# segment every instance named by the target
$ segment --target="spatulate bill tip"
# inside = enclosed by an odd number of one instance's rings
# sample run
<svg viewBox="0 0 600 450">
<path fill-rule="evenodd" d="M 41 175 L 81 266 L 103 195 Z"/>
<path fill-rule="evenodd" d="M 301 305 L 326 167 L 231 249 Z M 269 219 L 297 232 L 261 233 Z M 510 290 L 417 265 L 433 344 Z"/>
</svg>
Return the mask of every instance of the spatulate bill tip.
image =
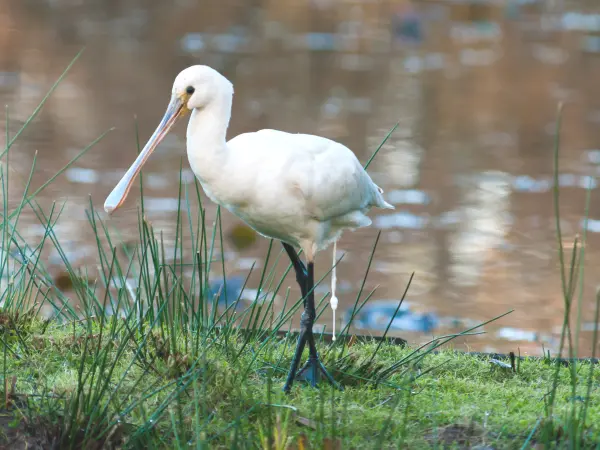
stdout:
<svg viewBox="0 0 600 450">
<path fill-rule="evenodd" d="M 109 215 L 113 215 L 111 214 L 116 210 L 116 206 L 115 206 L 111 204 L 106 203 L 104 204 L 104 208 L 105 212 Z"/>
</svg>

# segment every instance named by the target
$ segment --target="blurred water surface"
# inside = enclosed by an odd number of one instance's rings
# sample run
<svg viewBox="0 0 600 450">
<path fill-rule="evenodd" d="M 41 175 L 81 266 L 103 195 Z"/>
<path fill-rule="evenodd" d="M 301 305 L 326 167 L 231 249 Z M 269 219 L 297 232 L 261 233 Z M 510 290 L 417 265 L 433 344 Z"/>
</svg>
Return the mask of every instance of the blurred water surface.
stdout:
<svg viewBox="0 0 600 450">
<path fill-rule="evenodd" d="M 582 315 L 581 354 L 591 353 L 594 297 L 600 278 L 600 199 L 596 195 L 600 165 L 600 9 L 595 1 L 458 1 L 352 0 L 272 1 L 115 0 L 100 2 L 80 0 L 5 0 L 0 3 L 0 101 L 10 109 L 9 135 L 15 133 L 74 55 L 84 46 L 85 52 L 34 123 L 22 134 L 10 155 L 11 201 L 17 202 L 37 151 L 37 169 L 32 184 L 38 186 L 110 126 L 118 128 L 43 193 L 40 204 L 49 209 L 53 201 L 67 201 L 56 230 L 74 265 L 95 264 L 95 246 L 85 213 L 91 200 L 99 212 L 104 199 L 136 155 L 135 116 L 142 140 L 148 138 L 162 116 L 175 75 L 186 66 L 199 63 L 214 66 L 235 84 L 235 97 L 229 137 L 264 127 L 324 135 L 348 145 L 364 162 L 396 122 L 400 126 L 368 169 L 397 210 L 389 212 L 373 211 L 374 227 L 346 234 L 337 249 L 346 254 L 338 269 L 341 311 L 351 308 L 360 289 L 370 251 L 379 230 L 381 238 L 363 295 L 379 284 L 371 303 L 356 320 L 355 332 L 379 334 L 386 328 L 412 271 L 417 272 L 406 302 L 392 323 L 390 334 L 421 342 L 435 335 L 460 331 L 514 308 L 514 313 L 484 328 L 485 334 L 455 341 L 460 349 L 511 351 L 534 355 L 557 346 L 563 314 L 552 201 L 552 153 L 556 102 L 565 102 L 560 163 L 562 226 L 567 246 L 582 232 L 586 188 L 593 189 L 588 234 Z M 180 165 L 183 161 L 185 183 L 194 180 L 185 160 L 185 125 L 179 124 L 145 167 L 147 216 L 157 230 L 172 241 Z M 253 262 L 262 267 L 269 242 L 245 236 L 238 219 L 224 211 L 226 270 L 233 280 L 243 280 Z M 107 222 L 125 237 L 137 238 L 137 195 L 132 195 L 125 208 Z M 32 213 L 20 219 L 24 236 L 35 245 L 44 230 Z M 316 260 L 319 274 L 330 266 L 331 255 L 326 251 Z M 47 264 L 60 267 L 60 256 L 50 253 Z M 207 203 L 207 218 L 214 221 L 216 208 Z M 293 276 L 286 281 L 298 296 Z M 329 310 L 320 321 L 330 327 Z M 250 288 L 256 287 L 258 277 L 250 277 Z"/>
</svg>

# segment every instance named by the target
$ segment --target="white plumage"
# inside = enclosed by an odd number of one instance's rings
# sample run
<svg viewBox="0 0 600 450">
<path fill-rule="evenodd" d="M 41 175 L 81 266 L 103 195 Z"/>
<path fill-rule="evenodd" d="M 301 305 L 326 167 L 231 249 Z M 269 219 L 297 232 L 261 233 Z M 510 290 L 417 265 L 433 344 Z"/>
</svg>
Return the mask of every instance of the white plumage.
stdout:
<svg viewBox="0 0 600 450">
<path fill-rule="evenodd" d="M 302 134 L 293 134 L 272 130 L 262 130 L 257 132 L 242 134 L 232 139 L 219 150 L 223 155 L 218 167 L 211 167 L 211 157 L 205 159 L 200 138 L 192 134 L 188 147 L 188 154 L 195 174 L 212 200 L 228 209 L 263 235 L 284 241 L 301 248 L 309 258 L 338 238 L 344 229 L 361 227 L 370 225 L 371 221 L 365 214 L 373 206 L 385 208 L 391 207 L 383 198 L 380 189 L 374 184 L 353 153 L 343 145 L 322 137 Z M 215 170 L 219 176 L 210 176 Z"/>
<path fill-rule="evenodd" d="M 233 92 L 233 85 L 214 69 L 206 66 L 192 66 L 182 71 L 175 79 L 170 103 L 161 123 L 127 173 L 107 198 L 105 205 L 106 212 L 112 212 L 123 203 L 137 174 L 153 150 L 179 117 L 191 110 L 187 133 L 187 152 L 190 165 L 209 198 L 238 216 L 259 233 L 302 249 L 311 268 L 316 252 L 337 241 L 344 230 L 367 226 L 372 223 L 366 214 L 371 207 L 393 208 L 383 197 L 381 189 L 373 182 L 352 151 L 341 144 L 323 137 L 304 134 L 293 134 L 269 129 L 242 134 L 226 142 L 226 133 L 230 118 Z M 332 295 L 334 311 L 337 304 L 333 282 Z"/>
</svg>

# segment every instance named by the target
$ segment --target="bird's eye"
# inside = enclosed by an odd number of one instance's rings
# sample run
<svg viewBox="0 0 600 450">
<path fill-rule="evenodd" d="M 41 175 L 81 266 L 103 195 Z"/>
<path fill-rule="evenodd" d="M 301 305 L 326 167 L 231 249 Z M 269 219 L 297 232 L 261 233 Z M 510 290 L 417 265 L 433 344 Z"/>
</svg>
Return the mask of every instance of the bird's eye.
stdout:
<svg viewBox="0 0 600 450">
<path fill-rule="evenodd" d="M 188 86 L 186 89 L 187 94 L 192 95 L 194 93 L 195 89 L 193 86 Z"/>
</svg>

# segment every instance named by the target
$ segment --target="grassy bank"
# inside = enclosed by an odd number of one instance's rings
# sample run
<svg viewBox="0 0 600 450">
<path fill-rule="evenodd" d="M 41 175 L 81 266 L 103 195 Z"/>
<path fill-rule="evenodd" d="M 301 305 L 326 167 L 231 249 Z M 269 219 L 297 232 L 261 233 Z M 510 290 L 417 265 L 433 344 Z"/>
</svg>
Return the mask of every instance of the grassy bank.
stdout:
<svg viewBox="0 0 600 450">
<path fill-rule="evenodd" d="M 598 389 L 600 372 L 588 363 L 577 366 L 578 387 L 572 393 L 570 368 L 560 366 L 551 435 L 545 436 L 546 400 L 555 379 L 555 368 L 551 360 L 525 359 L 514 372 L 484 359 L 447 350 L 427 355 L 400 346 L 355 340 L 346 350 L 321 344 L 326 363 L 347 388 L 343 393 L 324 385 L 318 390 L 297 384 L 289 397 L 280 391 L 291 356 L 292 339 L 253 339 L 233 331 L 229 334 L 203 335 L 197 347 L 195 334 L 178 334 L 172 343 L 160 329 L 140 331 L 139 324 L 114 316 L 106 320 L 92 319 L 75 324 L 47 323 L 26 315 L 15 317 L 0 315 L 4 333 L 7 390 L 0 400 L 9 404 L 3 411 L 3 439 L 8 448 L 20 448 L 14 442 L 48 445 L 54 441 L 66 448 L 268 448 L 270 438 L 277 448 L 430 448 L 454 442 L 457 448 L 522 448 L 529 448 L 537 442 L 567 436 L 573 407 L 580 411 L 585 403 L 588 382 Z M 597 395 L 589 402 L 582 440 L 583 448 L 590 448 L 600 435 L 600 400 Z"/>
<path fill-rule="evenodd" d="M 207 222 L 198 184 L 180 185 L 175 239 L 168 243 L 146 218 L 143 201 L 139 210 L 139 237 L 126 243 L 92 203 L 86 212 L 97 250 L 95 265 L 74 267 L 54 229 L 65 204 L 42 208 L 35 198 L 60 172 L 34 191 L 26 182 L 20 203 L 9 209 L 9 154 L 16 137 L 7 134 L 1 176 L 3 199 L 0 264 L 0 350 L 2 354 L 0 397 L 0 447 L 15 448 L 99 449 L 104 448 L 299 448 L 530 448 L 540 445 L 570 448 L 595 448 L 600 436 L 600 378 L 596 366 L 582 361 L 563 366 L 558 359 L 523 359 L 513 368 L 488 359 L 448 351 L 455 336 L 479 333 L 485 323 L 456 335 L 442 336 L 418 348 L 406 348 L 381 340 L 360 340 L 349 335 L 350 319 L 335 343 L 319 342 L 319 349 L 330 372 L 346 387 L 342 393 L 324 385 L 318 390 L 296 384 L 290 396 L 280 392 L 295 342 L 287 333 L 291 318 L 302 305 L 302 299 L 292 297 L 285 287 L 294 282 L 289 265 L 282 275 L 274 267 L 284 255 L 278 244 L 271 242 L 260 274 L 255 301 L 246 306 L 238 299 L 222 305 L 219 300 L 226 297 L 227 277 L 223 275 L 221 296 L 210 292 L 210 277 L 225 271 L 220 213 L 212 224 Z M 577 288 L 583 276 L 585 233 L 568 255 L 558 245 L 565 302 L 565 316 L 559 356 L 575 357 L 579 316 L 571 317 L 572 305 L 583 301 Z M 38 242 L 26 242 L 19 232 L 22 212 L 37 217 L 45 232 Z M 376 256 L 378 238 L 364 269 L 364 279 L 353 308 L 353 318 L 374 293 L 364 289 L 372 261 Z M 50 249 L 61 257 L 61 280 L 55 279 L 44 262 Z M 318 313 L 327 307 L 328 293 L 319 299 Z M 33 123 L 43 101 L 22 129 Z M 284 297 L 283 307 L 274 308 L 276 297 Z M 92 148 L 94 144 L 84 149 L 70 164 Z"/>
</svg>

